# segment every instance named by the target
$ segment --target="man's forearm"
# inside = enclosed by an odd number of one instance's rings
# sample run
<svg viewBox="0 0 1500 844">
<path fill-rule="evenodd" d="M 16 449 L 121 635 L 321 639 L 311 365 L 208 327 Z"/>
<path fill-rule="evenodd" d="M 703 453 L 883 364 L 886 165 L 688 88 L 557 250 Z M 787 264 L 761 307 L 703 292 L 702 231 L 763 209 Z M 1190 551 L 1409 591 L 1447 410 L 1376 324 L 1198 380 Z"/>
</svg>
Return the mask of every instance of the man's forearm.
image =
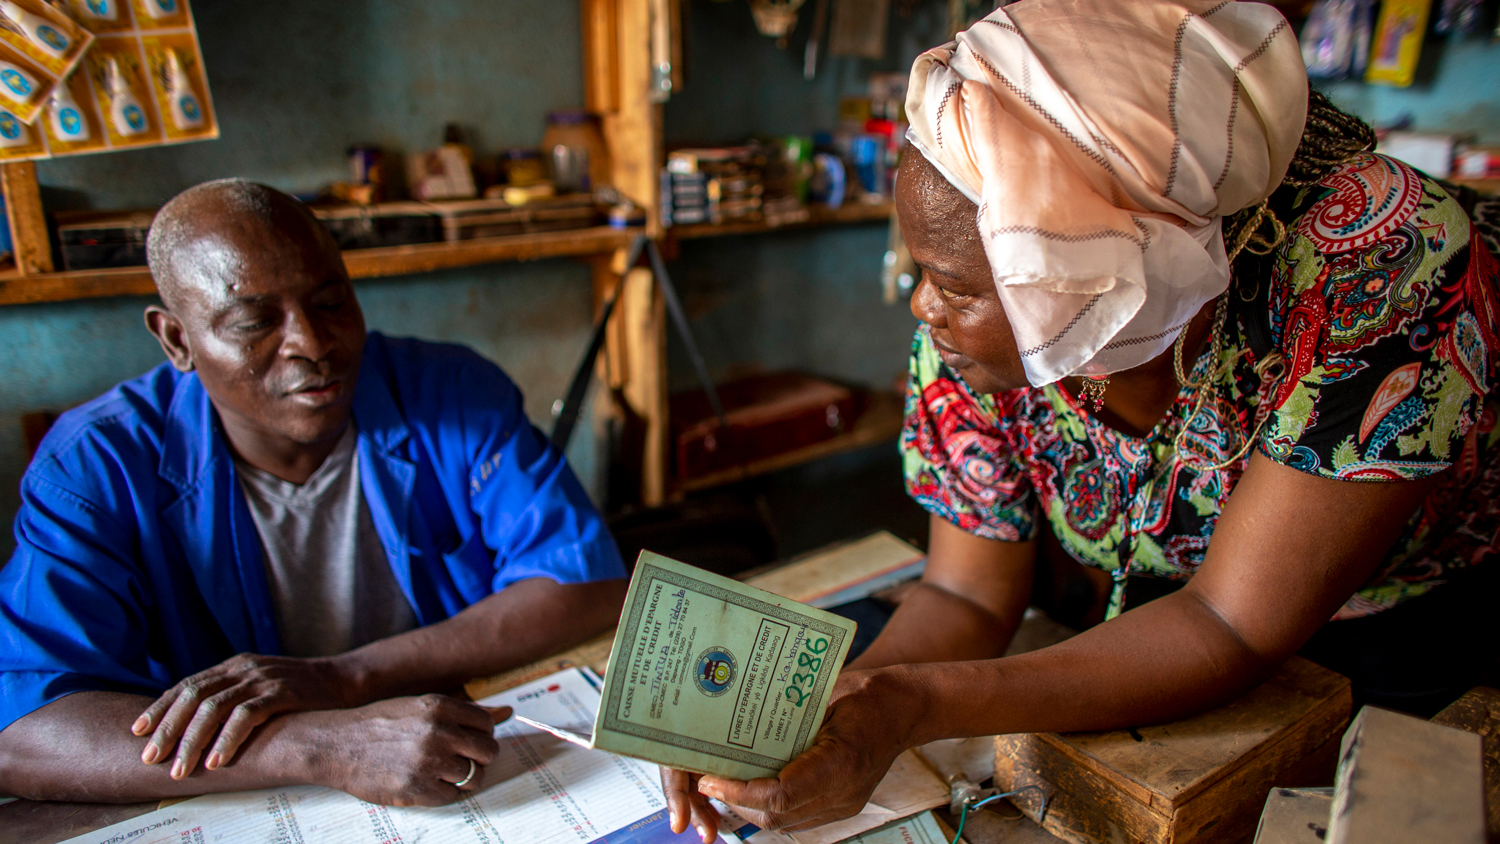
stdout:
<svg viewBox="0 0 1500 844">
<path fill-rule="evenodd" d="M 1227 625 L 1190 595 L 1180 593 L 1147 604 L 1057 645 L 1034 652 L 1001 659 L 894 667 L 922 719 L 915 732 L 921 742 L 944 738 L 1024 732 L 1099 730 L 1158 723 L 1192 715 L 1232 699 L 1272 673 L 1281 660 L 1251 653 Z"/>
<path fill-rule="evenodd" d="M 87 802 L 136 802 L 169 797 L 311 783 L 315 761 L 295 735 L 306 715 L 293 714 L 274 719 L 261 728 L 231 766 L 209 773 L 200 772 L 182 780 L 171 779 L 168 764 L 144 765 L 140 757 L 147 738 L 132 735 L 129 725 L 152 699 L 128 694 L 92 691 L 76 693 L 53 702 L 0 730 L 0 793 L 33 799 Z"/>
<path fill-rule="evenodd" d="M 543 577 L 516 582 L 445 621 L 367 645 L 336 658 L 364 701 L 455 689 L 468 681 L 537 660 L 582 643 L 615 625 L 628 584 L 624 580 L 562 585 Z"/>
</svg>

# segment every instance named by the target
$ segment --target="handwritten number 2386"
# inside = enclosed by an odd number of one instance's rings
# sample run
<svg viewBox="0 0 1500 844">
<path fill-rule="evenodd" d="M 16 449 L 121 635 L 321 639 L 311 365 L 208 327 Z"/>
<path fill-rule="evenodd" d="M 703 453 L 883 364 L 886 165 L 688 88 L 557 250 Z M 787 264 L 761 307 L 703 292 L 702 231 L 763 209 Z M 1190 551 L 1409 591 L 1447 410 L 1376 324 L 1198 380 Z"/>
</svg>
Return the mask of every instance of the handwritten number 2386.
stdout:
<svg viewBox="0 0 1500 844">
<path fill-rule="evenodd" d="M 785 696 L 800 708 L 810 696 L 801 686 L 806 686 L 808 690 L 812 688 L 823 661 L 821 655 L 827 651 L 829 644 L 826 638 L 809 639 L 806 645 L 806 651 L 798 655 L 797 666 L 808 669 L 807 674 L 797 673 L 793 674 L 792 681 L 785 690 Z"/>
</svg>

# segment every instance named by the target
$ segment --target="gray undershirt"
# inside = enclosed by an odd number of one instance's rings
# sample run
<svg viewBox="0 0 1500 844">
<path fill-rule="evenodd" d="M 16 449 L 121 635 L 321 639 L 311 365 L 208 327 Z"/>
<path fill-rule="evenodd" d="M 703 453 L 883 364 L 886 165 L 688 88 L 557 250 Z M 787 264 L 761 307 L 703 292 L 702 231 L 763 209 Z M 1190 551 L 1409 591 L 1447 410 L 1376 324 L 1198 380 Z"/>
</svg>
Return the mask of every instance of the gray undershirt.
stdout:
<svg viewBox="0 0 1500 844">
<path fill-rule="evenodd" d="M 360 486 L 355 430 L 352 420 L 337 446 L 307 481 L 298 486 L 236 459 L 237 473 L 260 539 L 283 655 L 300 657 L 325 656 L 343 652 L 418 627 L 415 615 L 393 574 L 372 521 Z"/>
</svg>

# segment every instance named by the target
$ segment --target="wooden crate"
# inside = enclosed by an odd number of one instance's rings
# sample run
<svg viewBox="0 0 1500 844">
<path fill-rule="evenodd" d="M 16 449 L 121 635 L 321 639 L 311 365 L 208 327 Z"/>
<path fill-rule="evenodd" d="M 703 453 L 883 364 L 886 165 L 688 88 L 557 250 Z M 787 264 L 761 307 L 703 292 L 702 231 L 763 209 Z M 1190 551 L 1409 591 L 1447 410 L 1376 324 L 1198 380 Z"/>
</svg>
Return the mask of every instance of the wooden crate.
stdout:
<svg viewBox="0 0 1500 844">
<path fill-rule="evenodd" d="M 1055 836 L 1074 843 L 1139 842 L 1150 844 L 1250 841 L 1271 787 L 1331 786 L 1336 763 L 1339 738 L 1350 720 L 1351 696 L 1348 679 L 1295 656 L 1273 678 L 1231 703 L 1197 717 L 1164 725 L 1100 733 L 1022 734 L 996 737 L 995 785 L 1003 792 L 1038 784 L 1047 795 L 1046 815 L 1038 818 L 1040 795 L 1030 790 L 1011 801 Z"/>
<path fill-rule="evenodd" d="M 1487 687 L 1476 687 L 1432 718 L 1434 723 L 1455 727 L 1477 734 L 1483 739 L 1483 759 L 1488 832 L 1491 841 L 1500 842 L 1500 690 Z"/>
</svg>

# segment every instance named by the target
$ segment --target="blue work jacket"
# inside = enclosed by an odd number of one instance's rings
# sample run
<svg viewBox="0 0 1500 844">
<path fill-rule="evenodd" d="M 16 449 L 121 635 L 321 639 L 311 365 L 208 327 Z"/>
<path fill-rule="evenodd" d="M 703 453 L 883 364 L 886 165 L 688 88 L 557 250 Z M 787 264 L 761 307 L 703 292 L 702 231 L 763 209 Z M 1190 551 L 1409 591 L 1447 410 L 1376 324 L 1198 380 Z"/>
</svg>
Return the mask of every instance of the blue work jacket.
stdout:
<svg viewBox="0 0 1500 844">
<path fill-rule="evenodd" d="M 83 690 L 116 690 L 155 696 L 181 679 L 242 652 L 281 653 L 258 536 L 218 419 L 198 376 L 162 365 L 59 417 L 21 480 L 22 505 L 15 522 L 16 552 L 0 572 L 0 729 L 59 697 Z M 624 577 L 624 568 L 606 527 L 560 453 L 524 417 L 521 393 L 500 369 L 466 348 L 369 334 L 353 400 L 361 485 L 372 521 L 402 590 L 422 625 L 441 621 L 515 581 L 539 576 L 569 583 Z"/>
</svg>

